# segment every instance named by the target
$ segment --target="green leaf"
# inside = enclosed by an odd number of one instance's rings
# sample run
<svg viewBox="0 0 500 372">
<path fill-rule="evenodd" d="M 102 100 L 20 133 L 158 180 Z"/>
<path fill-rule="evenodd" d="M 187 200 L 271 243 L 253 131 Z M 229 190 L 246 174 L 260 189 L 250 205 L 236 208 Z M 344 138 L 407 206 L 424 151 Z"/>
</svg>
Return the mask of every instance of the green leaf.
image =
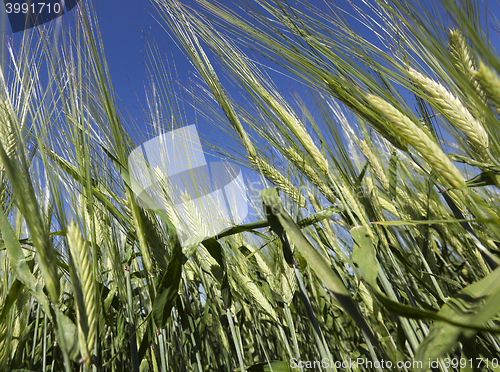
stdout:
<svg viewBox="0 0 500 372">
<path fill-rule="evenodd" d="M 176 229 L 168 216 L 162 208 L 161 209 L 154 200 L 135 179 L 131 177 L 128 171 L 113 154 L 103 147 L 101 147 L 105 153 L 109 156 L 112 161 L 117 168 L 125 184 L 133 191 L 135 195 L 140 195 L 142 200 L 147 206 L 150 209 L 158 215 L 166 225 L 170 246 L 177 247 L 182 251 L 181 246 Z"/>
<path fill-rule="evenodd" d="M 364 177 L 367 169 L 369 165 L 369 162 L 366 162 L 362 170 L 356 180 L 354 185 L 354 189 L 357 190 L 361 184 Z"/>
<path fill-rule="evenodd" d="M 56 304 L 59 302 L 60 286 L 55 254 L 50 241 L 49 236 L 44 227 L 34 190 L 31 181 L 27 165 L 23 158 L 20 166 L 7 155 L 2 144 L 0 142 L 0 158 L 6 170 L 16 195 L 17 195 L 16 202 L 27 223 L 35 247 L 37 252 L 41 268 L 41 273 L 51 300 Z M 2 210 L 4 225 L 7 220 Z M 21 259 L 19 255 L 15 260 Z M 12 244 L 14 244 L 13 239 L 10 239 Z M 30 286 L 23 281 L 24 285 Z"/>
<path fill-rule="evenodd" d="M 459 223 L 459 224 L 472 222 L 483 223 L 487 223 L 500 224 L 500 218 L 489 218 L 487 219 L 458 219 L 436 220 L 415 220 L 393 221 L 382 221 L 372 222 L 372 224 L 387 226 L 394 226 L 415 225 L 425 225 L 442 224 L 446 224 Z"/>
<path fill-rule="evenodd" d="M 14 275 L 20 282 L 26 286 L 37 299 L 44 309 L 47 314 L 50 314 L 49 303 L 45 295 L 40 288 L 37 287 L 37 281 L 31 272 L 25 258 L 25 255 L 21 246 L 2 208 L 0 208 L 0 228 L 5 243 L 7 255 Z"/>
<path fill-rule="evenodd" d="M 290 370 L 288 363 L 287 363 L 283 361 L 272 361 L 274 362 L 267 363 L 267 362 L 255 364 L 247 368 L 247 371 L 252 372 L 289 372 Z"/>
<path fill-rule="evenodd" d="M 500 170 L 493 164 L 491 164 L 480 162 L 476 160 L 463 156 L 453 153 L 449 153 L 448 156 L 452 161 L 469 164 L 469 165 L 478 167 L 483 168 L 488 168 L 494 170 Z"/>
<path fill-rule="evenodd" d="M 500 176 L 497 172 L 489 171 L 484 171 L 475 177 L 466 181 L 467 186 L 470 187 L 478 187 L 494 185 L 498 187 L 500 184 Z"/>
<path fill-rule="evenodd" d="M 304 257 L 315 270 L 318 277 L 325 281 L 330 290 L 337 295 L 342 296 L 350 296 L 350 295 L 339 277 L 331 268 L 325 257 L 320 254 L 311 244 L 303 234 L 301 230 L 285 210 L 279 198 L 277 188 L 262 190 L 260 194 L 266 207 L 266 212 L 268 212 L 268 220 L 273 220 L 270 226 L 274 229 L 273 225 L 279 224 L 286 233 L 290 241 L 294 243 Z"/>
<path fill-rule="evenodd" d="M 208 240 L 213 239 L 218 240 L 222 238 L 243 232 L 251 232 L 260 237 L 267 239 L 265 235 L 254 230 L 271 226 L 268 221 L 259 221 L 256 222 L 229 227 L 213 237 L 191 237 L 186 240 L 183 245 L 186 257 L 192 255 L 192 250 L 196 248 L 199 244 L 204 243 Z M 333 214 L 342 212 L 342 209 L 332 206 L 320 211 L 297 222 L 299 227 L 304 228 L 314 224 L 332 216 Z"/>
<path fill-rule="evenodd" d="M 378 266 L 375 249 L 370 238 L 367 234 L 366 226 L 357 226 L 350 230 L 351 235 L 355 243 L 353 249 L 352 258 L 357 264 L 360 270 L 362 277 L 372 286 L 376 288 L 377 286 Z"/>
<path fill-rule="evenodd" d="M 207 238 L 197 237 L 187 239 L 185 246 L 185 252 L 191 256 L 194 251 L 199 245 L 199 244 L 203 244 L 212 257 L 213 257 L 223 271 L 223 275 L 221 283 L 221 292 L 223 303 L 225 308 L 229 308 L 232 303 L 232 297 L 228 278 L 226 260 L 225 260 L 223 247 L 221 245 L 216 239 L 215 237 Z"/>
<path fill-rule="evenodd" d="M 217 240 L 221 238 L 239 233 L 244 232 L 251 232 L 263 238 L 266 236 L 253 230 L 268 227 L 269 223 L 266 221 L 260 221 L 256 222 L 240 225 L 230 227 L 225 229 L 215 236 L 213 237 Z"/>
<path fill-rule="evenodd" d="M 57 310 L 56 312 L 57 324 L 57 330 L 58 344 L 63 352 L 67 354 L 71 360 L 76 360 L 79 355 L 79 350 L 78 331 L 76 326 L 69 317 Z"/>
<path fill-rule="evenodd" d="M 151 344 L 153 339 L 154 331 L 152 328 L 151 321 L 152 317 L 148 315 L 147 319 L 143 322 L 147 324 L 143 324 L 146 329 L 142 339 L 140 343 L 140 345 L 138 353 L 138 360 L 142 361 Z"/>
<path fill-rule="evenodd" d="M 327 208 L 326 208 L 321 211 L 318 212 L 297 222 L 297 224 L 300 228 L 304 228 L 328 218 L 334 214 L 343 212 L 342 211 L 342 209 L 332 206 Z"/>
<path fill-rule="evenodd" d="M 228 275 L 227 270 L 225 270 L 223 278 L 221 288 L 221 295 L 223 303 L 223 307 L 227 309 L 231 307 L 232 303 L 232 296 L 230 287 L 228 279 Z"/>
<path fill-rule="evenodd" d="M 474 283 L 463 289 L 453 298 L 448 301 L 437 314 L 443 319 L 459 323 L 467 324 L 471 327 L 479 327 L 484 328 L 485 322 L 500 312 L 500 268 L 494 271 L 484 278 L 479 281 Z M 441 321 L 435 323 L 430 329 L 429 333 L 420 345 L 416 355 L 416 360 L 426 361 L 435 359 L 442 356 L 453 349 L 462 335 L 467 339 L 472 337 L 478 332 L 474 329 L 461 327 Z M 416 371 L 422 371 L 426 369 L 420 369 Z"/>
<path fill-rule="evenodd" d="M 308 263 L 317 276 L 325 283 L 327 287 L 334 295 L 341 305 L 357 324 L 367 335 L 376 344 L 375 340 L 369 327 L 360 313 L 351 296 L 338 275 L 331 267 L 329 263 L 324 256 L 317 251 L 303 234 L 299 227 L 293 220 L 284 208 L 279 197 L 277 187 L 259 192 L 264 204 L 265 211 L 272 228 L 278 235 L 284 239 L 283 232 L 285 232 L 286 236 L 290 243 L 293 243 Z"/>
<path fill-rule="evenodd" d="M 2 304 L 2 309 L 0 313 L 0 324 L 5 319 L 21 292 L 24 286 L 19 280 L 15 279 L 11 285 L 5 298 Z"/>
<path fill-rule="evenodd" d="M 210 239 L 205 239 L 203 240 L 203 244 L 212 257 L 214 258 L 221 268 L 225 271 L 226 269 L 226 263 L 223 249 L 219 242 L 213 238 L 208 238 Z"/>
<path fill-rule="evenodd" d="M 166 326 L 170 317 L 172 308 L 177 300 L 182 268 L 182 250 L 179 244 L 174 250 L 165 272 L 157 288 L 157 295 L 153 304 L 153 318 L 157 327 L 162 328 Z"/>
<path fill-rule="evenodd" d="M 78 182 L 84 186 L 87 182 L 87 181 L 78 168 L 51 150 L 45 147 L 45 154 L 47 155 L 56 163 L 70 176 Z M 121 212 L 118 209 L 106 196 L 108 192 L 103 188 L 99 188 L 92 186 L 91 188 L 94 196 L 101 202 L 112 215 L 124 224 L 128 224 L 128 218 Z M 118 200 L 117 196 L 113 195 L 114 200 Z M 97 184 L 93 179 L 91 184 Z"/>
</svg>

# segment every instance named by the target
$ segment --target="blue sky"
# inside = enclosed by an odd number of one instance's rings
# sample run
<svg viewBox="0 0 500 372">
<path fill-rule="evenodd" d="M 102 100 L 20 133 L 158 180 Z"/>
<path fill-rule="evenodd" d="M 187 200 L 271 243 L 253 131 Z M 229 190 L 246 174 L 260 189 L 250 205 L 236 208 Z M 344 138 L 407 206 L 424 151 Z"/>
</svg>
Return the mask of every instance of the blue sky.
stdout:
<svg viewBox="0 0 500 372">
<path fill-rule="evenodd" d="M 111 71 L 113 84 L 116 91 L 126 94 L 119 94 L 126 105 L 137 106 L 137 100 L 132 91 L 132 86 L 141 98 L 144 97 L 144 85 L 147 79 L 144 63 L 143 51 L 144 47 L 144 34 L 154 36 L 159 45 L 174 53 L 181 80 L 188 77 L 187 65 L 181 52 L 174 45 L 166 33 L 154 18 L 158 18 L 156 11 L 149 1 L 124 0 L 116 7 L 116 1 L 95 1 L 94 4 L 97 14 L 107 59 Z"/>
</svg>

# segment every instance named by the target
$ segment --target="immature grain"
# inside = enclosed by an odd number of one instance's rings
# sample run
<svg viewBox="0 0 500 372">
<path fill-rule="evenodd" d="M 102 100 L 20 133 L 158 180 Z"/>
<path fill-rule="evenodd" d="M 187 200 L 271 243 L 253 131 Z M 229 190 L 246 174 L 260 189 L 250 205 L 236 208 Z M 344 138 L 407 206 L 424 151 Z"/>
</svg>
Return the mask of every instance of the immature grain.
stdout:
<svg viewBox="0 0 500 372">
<path fill-rule="evenodd" d="M 471 56 L 471 52 L 467 43 L 461 32 L 458 30 L 450 30 L 449 39 L 449 46 L 452 59 L 455 66 L 472 84 L 477 94 L 475 97 L 471 97 L 466 91 L 467 105 L 472 114 L 483 124 L 485 120 L 485 113 L 482 107 L 477 104 L 477 97 L 481 102 L 485 103 L 485 94 L 474 75 L 475 71 L 475 65 Z"/>
<path fill-rule="evenodd" d="M 257 171 L 261 171 L 264 177 L 271 181 L 274 185 L 278 187 L 292 199 L 296 203 L 302 207 L 306 206 L 305 198 L 302 194 L 292 183 L 289 179 L 284 176 L 274 167 L 270 164 L 259 157 L 253 157 L 249 156 L 250 161 Z"/>
<path fill-rule="evenodd" d="M 344 205 L 345 209 L 350 209 L 359 220 L 362 225 L 367 228 L 367 234 L 372 238 L 374 237 L 373 232 L 371 226 L 367 223 L 367 219 L 366 214 L 362 206 L 359 201 L 359 197 L 363 197 L 366 195 L 359 194 L 366 192 L 363 190 L 358 191 L 358 195 L 355 194 L 355 190 L 344 183 L 340 185 L 340 191 L 345 201 L 346 205 Z M 351 223 L 357 223 L 355 220 Z"/>
<path fill-rule="evenodd" d="M 476 91 L 482 98 L 483 93 L 476 79 L 474 78 L 475 68 L 473 60 L 471 56 L 471 52 L 469 48 L 465 39 L 462 34 L 459 30 L 449 30 L 449 45 L 450 51 L 455 67 L 460 71 L 471 81 L 476 89 Z"/>
<path fill-rule="evenodd" d="M 196 236 L 210 236 L 209 226 L 207 226 L 208 221 L 204 219 L 198 207 L 195 203 L 191 196 L 188 192 L 181 191 L 181 200 L 182 200 L 184 216 L 183 221 L 187 223 L 188 231 L 190 234 L 194 234 Z"/>
<path fill-rule="evenodd" d="M 10 342 L 10 336 L 8 331 L 8 327 L 7 320 L 10 318 L 6 317 L 0 323 L 0 369 L 4 370 L 9 358 Z"/>
<path fill-rule="evenodd" d="M 234 270 L 232 273 L 232 277 L 234 277 L 234 286 L 242 288 L 249 293 L 254 303 L 267 313 L 274 319 L 276 319 L 276 312 L 275 310 L 268 300 L 263 294 L 259 288 L 252 279 L 244 274 L 238 270 Z"/>
<path fill-rule="evenodd" d="M 423 130 L 416 125 L 414 121 L 400 111 L 384 99 L 371 94 L 366 97 L 368 101 L 373 107 L 373 108 L 388 119 L 388 125 L 413 147 L 417 150 L 428 163 L 432 167 L 439 173 L 447 186 L 463 190 L 466 186 L 465 180 L 459 171 L 444 153 L 435 141 L 428 137 Z"/>
<path fill-rule="evenodd" d="M 488 146 L 488 135 L 481 123 L 473 117 L 473 116 L 460 100 L 439 83 L 425 76 L 411 67 L 408 71 L 416 83 L 432 98 L 432 102 L 440 109 L 452 125 L 466 135 L 470 142 L 479 149 L 486 149 Z"/>
<path fill-rule="evenodd" d="M 15 135 L 12 124 L 12 120 L 14 120 L 14 115 L 9 104 L 6 100 L 5 102 L 0 102 L 0 140 L 7 154 L 10 158 L 15 154 L 16 150 L 16 142 Z M 0 160 L 0 169 L 3 169 L 3 166 Z"/>
<path fill-rule="evenodd" d="M 289 147 L 290 148 L 285 149 L 289 159 L 307 178 L 313 185 L 317 187 L 319 191 L 323 194 L 330 203 L 335 204 L 336 202 L 336 196 L 328 185 L 324 182 L 322 177 L 318 173 L 311 165 L 307 163 L 306 159 L 302 156 L 293 148 Z"/>
<path fill-rule="evenodd" d="M 268 276 L 272 276 L 274 275 L 269 266 L 263 258 L 262 255 L 260 251 L 256 251 L 251 245 L 246 245 L 249 250 L 254 254 L 253 257 L 255 257 L 259 271 L 267 277 Z M 241 236 L 242 240 L 244 239 Z M 243 245 L 243 242 L 242 244 L 239 245 Z"/>
<path fill-rule="evenodd" d="M 281 281 L 280 281 L 284 298 L 288 305 L 292 302 L 295 292 L 297 288 L 297 282 L 295 276 L 294 269 L 287 265 L 283 257 L 282 262 L 282 268 L 283 272 L 281 274 Z"/>
<path fill-rule="evenodd" d="M 359 286 L 359 292 L 358 292 L 364 304 L 369 315 L 372 315 L 374 310 L 373 301 L 372 295 L 366 286 L 363 281 L 360 281 Z"/>
<path fill-rule="evenodd" d="M 376 178 L 380 183 L 384 190 L 389 190 L 389 182 L 385 173 L 378 159 L 373 152 L 368 144 L 363 140 L 357 142 L 360 149 L 367 159 L 374 174 Z"/>
<path fill-rule="evenodd" d="M 498 74 L 492 69 L 481 61 L 479 63 L 478 70 L 473 74 L 478 81 L 485 92 L 488 99 L 493 107 L 497 112 L 500 116 L 500 79 Z"/>
<path fill-rule="evenodd" d="M 292 111 L 291 109 L 282 104 L 266 90 L 261 86 L 259 85 L 256 89 L 260 97 L 270 106 L 285 125 L 295 136 L 309 154 L 323 174 L 326 175 L 329 173 L 329 169 L 328 162 L 316 145 L 308 132 L 302 123 Z"/>
<path fill-rule="evenodd" d="M 380 205 L 382 209 L 384 209 L 395 216 L 398 216 L 398 212 L 395 206 L 391 203 L 386 200 L 382 197 L 379 196 L 378 199 Z"/>
<path fill-rule="evenodd" d="M 95 299 L 94 278 L 91 259 L 88 245 L 84 240 L 77 225 L 72 222 L 68 227 L 67 236 L 69 248 L 75 265 L 76 273 L 81 283 L 84 303 L 84 307 L 83 311 L 78 311 L 78 314 L 82 314 L 87 319 L 80 319 L 80 326 L 82 326 L 83 334 L 86 345 L 82 345 L 85 349 L 81 351 L 86 353 L 87 363 L 91 361 L 89 357 L 92 353 L 96 335 L 97 315 Z"/>
</svg>

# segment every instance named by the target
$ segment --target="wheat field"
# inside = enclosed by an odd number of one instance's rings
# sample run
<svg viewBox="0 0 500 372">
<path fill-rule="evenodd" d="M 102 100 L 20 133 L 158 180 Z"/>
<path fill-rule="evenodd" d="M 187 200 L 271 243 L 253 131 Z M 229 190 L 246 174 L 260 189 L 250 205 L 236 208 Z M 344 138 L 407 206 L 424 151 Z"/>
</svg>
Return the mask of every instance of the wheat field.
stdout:
<svg viewBox="0 0 500 372">
<path fill-rule="evenodd" d="M 74 26 L 53 40 L 50 27 L 40 27 L 26 34 L 18 51 L 7 43 L 0 74 L 0 371 L 323 371 L 500 371 L 500 59 L 493 46 L 498 45 L 498 29 L 480 0 L 409 1 L 375 0 L 355 2 L 260 0 L 240 2 L 153 0 L 157 19 L 194 69 L 191 84 L 178 84 L 175 70 L 156 43 L 148 40 L 145 56 L 152 90 L 143 110 L 146 123 L 141 126 L 119 107 L 120 92 L 114 91 L 93 4 L 82 0 L 75 14 Z M 214 153 L 249 170 L 263 187 L 252 196 L 244 184 L 240 191 L 257 216 L 212 235 L 201 210 L 180 191 L 169 186 L 167 176 L 155 167 L 159 197 L 152 198 L 134 176 L 128 158 L 137 146 L 137 132 L 160 134 L 192 124 L 184 105 L 196 111 L 196 127 L 215 128 L 203 141 Z M 210 220 L 221 220 L 223 204 L 208 207 Z M 293 81 L 295 92 L 283 87 L 283 81 Z M 181 214 L 172 200 L 185 201 Z M 155 166 L 144 160 L 144 170 Z"/>
</svg>

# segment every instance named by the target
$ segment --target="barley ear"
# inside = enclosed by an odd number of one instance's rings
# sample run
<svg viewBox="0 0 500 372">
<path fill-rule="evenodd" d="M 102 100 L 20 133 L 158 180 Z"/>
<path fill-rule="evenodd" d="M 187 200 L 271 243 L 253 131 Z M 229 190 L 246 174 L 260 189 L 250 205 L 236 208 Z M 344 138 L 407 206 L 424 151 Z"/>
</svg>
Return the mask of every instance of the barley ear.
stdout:
<svg viewBox="0 0 500 372">
<path fill-rule="evenodd" d="M 414 121 L 391 104 L 382 98 L 369 94 L 367 100 L 377 112 L 386 117 L 388 121 L 386 124 L 390 127 L 392 131 L 399 134 L 401 138 L 418 151 L 431 167 L 440 175 L 443 182 L 449 187 L 460 189 L 466 188 L 466 182 L 462 175 L 456 167 L 445 154 L 434 140 L 429 137 Z"/>
<path fill-rule="evenodd" d="M 290 147 L 285 149 L 288 158 L 307 178 L 312 184 L 316 186 L 321 193 L 325 196 L 330 203 L 335 204 L 336 202 L 336 197 L 334 193 L 329 186 L 329 185 L 324 182 L 322 177 L 319 174 L 307 161 L 302 154 L 299 154 L 294 148 Z"/>
<path fill-rule="evenodd" d="M 292 199 L 296 203 L 302 207 L 306 206 L 305 198 L 302 194 L 300 190 L 296 188 L 290 180 L 279 172 L 277 169 L 270 164 L 259 157 L 253 157 L 249 155 L 249 160 L 256 170 L 261 172 L 263 176 L 273 183 L 274 185 L 278 187 Z"/>
<path fill-rule="evenodd" d="M 15 132 L 14 134 L 12 123 L 14 116 L 9 104 L 7 101 L 3 102 L 0 101 L 0 140 L 3 146 L 8 157 L 12 158 L 16 151 L 16 145 Z M 4 168 L 0 160 L 0 168 L 3 169 Z"/>
<path fill-rule="evenodd" d="M 369 163 L 374 175 L 384 189 L 384 190 L 389 191 L 389 181 L 380 163 L 379 159 L 375 155 L 369 145 L 363 140 L 360 141 L 358 141 L 358 146 L 361 151 L 364 155 Z"/>
<path fill-rule="evenodd" d="M 96 335 L 96 323 L 97 323 L 94 281 L 95 280 L 92 268 L 92 264 L 88 245 L 84 240 L 78 227 L 72 222 L 68 227 L 67 235 L 68 243 L 72 258 L 75 272 L 77 280 L 72 283 L 75 294 L 79 292 L 83 295 L 80 301 L 76 301 L 77 311 L 80 348 L 83 358 L 86 359 L 86 363 L 90 363 Z"/>
<path fill-rule="evenodd" d="M 295 136 L 309 154 L 320 170 L 326 176 L 329 172 L 329 167 L 327 159 L 323 155 L 314 142 L 312 138 L 302 123 L 292 110 L 283 102 L 281 102 L 261 86 L 256 89 L 264 101 L 271 107 L 282 122 Z"/>
<path fill-rule="evenodd" d="M 500 79 L 498 74 L 493 71 L 490 67 L 486 65 L 481 61 L 479 61 L 479 65 L 477 70 L 474 75 L 477 80 L 486 94 L 487 99 L 489 100 L 492 106 L 500 116 Z"/>
<path fill-rule="evenodd" d="M 0 367 L 2 370 L 6 369 L 7 362 L 9 357 L 10 343 L 9 331 L 7 321 L 7 316 L 4 320 L 0 321 Z"/>
<path fill-rule="evenodd" d="M 477 89 L 479 86 L 477 82 L 475 82 L 474 75 L 475 68 L 474 65 L 469 48 L 465 39 L 462 34 L 459 30 L 449 30 L 449 47 L 453 62 L 456 68 L 462 72 L 464 76 L 468 77 L 473 83 Z M 480 93 L 480 88 L 477 92 Z"/>
<path fill-rule="evenodd" d="M 240 285 L 245 289 L 252 299 L 255 304 L 260 308 L 270 315 L 274 319 L 276 319 L 276 311 L 275 309 L 268 300 L 263 294 L 259 288 L 252 279 L 240 271 L 235 269 L 232 273 L 234 277 L 234 285 L 236 286 Z"/>
<path fill-rule="evenodd" d="M 433 103 L 438 107 L 453 126 L 462 132 L 475 147 L 481 151 L 488 147 L 488 135 L 482 124 L 477 120 L 473 116 L 460 100 L 439 83 L 425 76 L 411 67 L 408 71 L 419 87 L 429 95 Z"/>
</svg>

